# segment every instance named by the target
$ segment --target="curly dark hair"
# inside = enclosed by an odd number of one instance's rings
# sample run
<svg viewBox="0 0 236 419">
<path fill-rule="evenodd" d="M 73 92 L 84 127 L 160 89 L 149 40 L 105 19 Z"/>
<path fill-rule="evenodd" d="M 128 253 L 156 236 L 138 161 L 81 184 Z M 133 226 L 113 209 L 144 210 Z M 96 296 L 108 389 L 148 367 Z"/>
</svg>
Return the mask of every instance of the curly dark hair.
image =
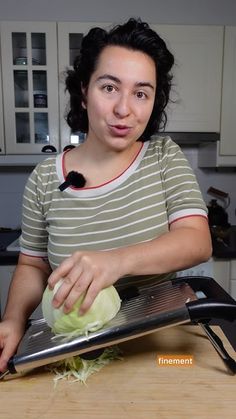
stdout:
<svg viewBox="0 0 236 419">
<path fill-rule="evenodd" d="M 66 87 L 70 95 L 70 110 L 67 116 L 67 121 L 73 132 L 80 131 L 86 133 L 88 132 L 88 120 L 87 111 L 81 106 L 84 98 L 81 87 L 86 90 L 89 84 L 91 76 L 96 69 L 100 54 L 106 46 L 121 46 L 126 48 L 143 52 L 152 58 L 155 64 L 157 80 L 157 86 L 153 110 L 150 118 L 145 130 L 142 135 L 141 140 L 146 141 L 154 134 L 165 127 L 167 120 L 165 109 L 168 102 L 171 85 L 172 75 L 170 71 L 174 63 L 174 58 L 168 49 L 164 41 L 156 32 L 152 30 L 148 24 L 138 19 L 131 18 L 126 23 L 116 26 L 108 31 L 98 27 L 91 29 L 82 41 L 80 53 L 76 58 L 74 64 L 74 70 L 67 70 Z"/>
</svg>

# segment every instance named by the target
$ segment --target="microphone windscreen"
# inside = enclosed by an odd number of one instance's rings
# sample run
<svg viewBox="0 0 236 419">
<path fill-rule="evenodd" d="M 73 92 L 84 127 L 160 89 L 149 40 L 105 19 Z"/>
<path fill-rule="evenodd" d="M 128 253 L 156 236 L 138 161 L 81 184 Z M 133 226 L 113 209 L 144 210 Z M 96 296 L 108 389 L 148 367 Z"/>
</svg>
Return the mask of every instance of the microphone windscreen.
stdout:
<svg viewBox="0 0 236 419">
<path fill-rule="evenodd" d="M 66 177 L 65 182 L 62 183 L 59 187 L 60 191 L 64 191 L 67 187 L 72 186 L 79 188 L 81 188 L 85 186 L 86 180 L 82 174 L 74 171 L 70 171 Z"/>
<path fill-rule="evenodd" d="M 66 181 L 70 183 L 70 185 L 80 188 L 84 187 L 86 182 L 86 181 L 83 175 L 82 174 L 75 171 L 70 171 L 66 177 Z"/>
</svg>

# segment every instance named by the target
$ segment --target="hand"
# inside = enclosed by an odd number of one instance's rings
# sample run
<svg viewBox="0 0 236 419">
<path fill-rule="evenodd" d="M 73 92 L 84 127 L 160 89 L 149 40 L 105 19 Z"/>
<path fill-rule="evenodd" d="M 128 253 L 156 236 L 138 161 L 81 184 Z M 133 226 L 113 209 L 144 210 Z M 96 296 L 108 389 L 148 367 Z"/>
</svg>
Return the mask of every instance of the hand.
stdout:
<svg viewBox="0 0 236 419">
<path fill-rule="evenodd" d="M 12 320 L 3 320 L 0 324 L 0 372 L 4 372 L 7 368 L 8 359 L 15 354 L 17 347 L 24 333 L 24 327 L 19 325 L 16 321 Z"/>
<path fill-rule="evenodd" d="M 52 302 L 54 307 L 59 308 L 64 302 L 64 312 L 67 313 L 71 310 L 74 304 L 83 293 L 86 293 L 85 297 L 79 311 L 81 315 L 89 309 L 97 295 L 101 290 L 115 283 L 123 274 L 121 271 L 122 265 L 121 258 L 118 250 L 113 250 L 114 251 L 80 252 L 76 252 L 68 258 L 62 262 L 60 266 L 51 274 L 48 280 L 49 288 L 53 289 L 56 283 L 62 278 L 64 283 L 60 286 L 55 295 Z"/>
</svg>

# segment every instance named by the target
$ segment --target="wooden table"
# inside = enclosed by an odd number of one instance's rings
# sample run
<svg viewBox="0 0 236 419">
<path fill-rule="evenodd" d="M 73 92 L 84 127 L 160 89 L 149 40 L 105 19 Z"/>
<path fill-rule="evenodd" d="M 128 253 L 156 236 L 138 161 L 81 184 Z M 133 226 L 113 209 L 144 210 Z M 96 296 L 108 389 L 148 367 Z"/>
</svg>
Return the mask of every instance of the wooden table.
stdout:
<svg viewBox="0 0 236 419">
<path fill-rule="evenodd" d="M 136 418 L 141 419 L 167 418 L 228 419 L 236 417 L 236 376 L 230 376 L 223 363 L 200 327 L 196 326 L 185 325 L 164 329 L 152 334 L 121 344 L 120 347 L 123 351 L 124 359 L 115 361 L 97 373 L 89 377 L 86 386 L 77 382 L 73 383 L 62 379 L 54 388 L 53 375 L 42 368 L 32 371 L 25 376 L 18 378 L 12 377 L 0 382 L 0 419 L 65 419 L 69 418 L 100 419 Z M 191 367 L 181 366 L 169 366 L 161 367 L 157 365 L 157 356 L 166 354 L 193 355 L 195 364 Z M 235 358 L 235 353 L 217 326 L 213 329 L 223 338 L 225 347 Z"/>
</svg>

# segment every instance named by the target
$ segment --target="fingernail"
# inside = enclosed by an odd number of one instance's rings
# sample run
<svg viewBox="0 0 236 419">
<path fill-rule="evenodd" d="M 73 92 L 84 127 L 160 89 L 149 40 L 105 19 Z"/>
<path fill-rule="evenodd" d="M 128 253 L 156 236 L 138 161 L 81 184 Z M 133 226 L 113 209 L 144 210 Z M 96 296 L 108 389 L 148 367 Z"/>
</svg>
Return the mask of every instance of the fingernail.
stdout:
<svg viewBox="0 0 236 419">
<path fill-rule="evenodd" d="M 54 308 L 55 306 L 55 308 L 59 307 L 60 304 L 58 300 L 53 299 L 52 302 Z"/>
</svg>

